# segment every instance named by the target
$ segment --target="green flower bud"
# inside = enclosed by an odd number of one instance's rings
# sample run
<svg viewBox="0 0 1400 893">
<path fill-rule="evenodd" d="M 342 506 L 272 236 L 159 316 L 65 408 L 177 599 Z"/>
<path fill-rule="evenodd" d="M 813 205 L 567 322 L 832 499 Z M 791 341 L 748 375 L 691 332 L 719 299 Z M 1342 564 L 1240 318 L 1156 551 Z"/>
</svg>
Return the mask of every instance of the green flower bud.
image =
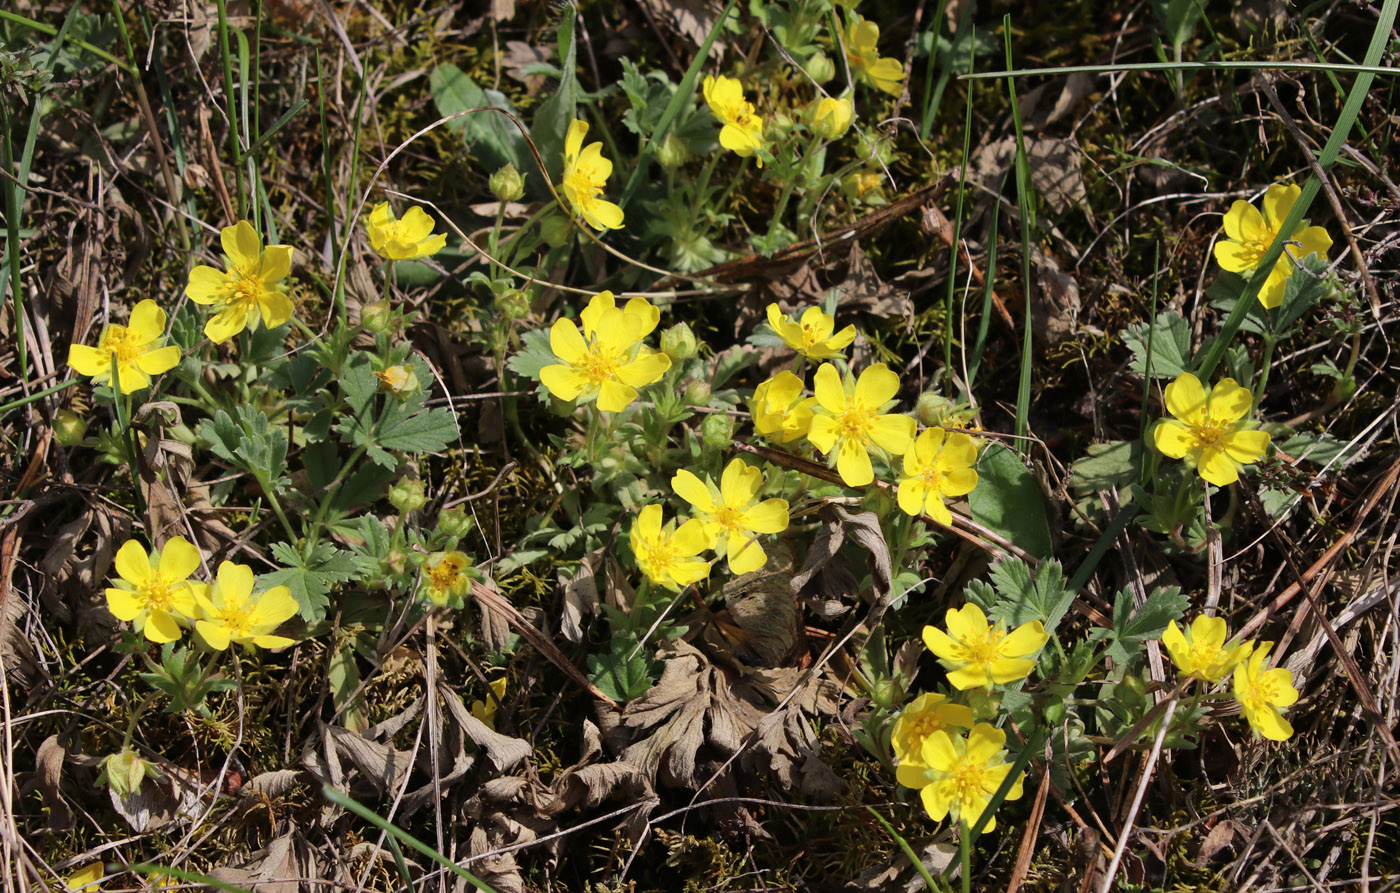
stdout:
<svg viewBox="0 0 1400 893">
<path fill-rule="evenodd" d="M 686 406 L 704 406 L 708 405 L 712 396 L 712 391 L 709 384 L 700 380 L 691 380 L 687 385 L 683 393 L 683 401 Z"/>
<path fill-rule="evenodd" d="M 805 69 L 812 80 L 819 84 L 824 84 L 830 81 L 836 74 L 836 66 L 832 59 L 823 52 L 818 52 L 806 60 Z"/>
<path fill-rule="evenodd" d="M 495 300 L 495 308 L 507 318 L 512 320 L 525 318 L 529 315 L 531 307 L 531 300 L 528 292 L 514 288 L 506 290 L 498 295 Z"/>
<path fill-rule="evenodd" d="M 565 244 L 572 234 L 573 224 L 569 219 L 561 215 L 552 215 L 543 219 L 540 223 L 541 238 L 552 248 L 557 248 Z"/>
<path fill-rule="evenodd" d="M 524 178 L 512 164 L 507 164 L 489 177 L 488 184 L 491 192 L 500 202 L 518 201 L 524 195 Z"/>
<path fill-rule="evenodd" d="M 451 537 L 461 537 L 472 531 L 474 524 L 473 518 L 460 508 L 453 508 L 441 512 L 438 517 L 437 525 L 439 530 L 445 535 Z"/>
<path fill-rule="evenodd" d="M 686 360 L 695 356 L 698 351 L 698 344 L 696 336 L 686 323 L 681 322 L 672 326 L 663 332 L 660 343 L 661 350 L 669 356 L 673 362 Z"/>
<path fill-rule="evenodd" d="M 402 513 L 420 509 L 427 503 L 427 499 L 423 483 L 420 481 L 403 478 L 390 487 L 388 495 L 389 500 L 396 510 Z"/>
<path fill-rule="evenodd" d="M 377 301 L 361 306 L 361 322 L 365 329 L 376 334 L 388 331 L 393 327 L 393 308 L 389 301 Z"/>
<path fill-rule="evenodd" d="M 64 409 L 58 412 L 55 417 L 54 424 L 55 439 L 63 446 L 71 447 L 81 444 L 85 436 L 87 421 L 73 411 Z"/>
<path fill-rule="evenodd" d="M 733 441 L 734 424 L 733 420 L 727 413 L 715 413 L 707 416 L 701 424 L 701 436 L 703 444 L 707 447 L 714 449 L 720 449 L 728 447 Z"/>
<path fill-rule="evenodd" d="M 954 402 L 934 392 L 926 392 L 919 397 L 916 403 L 914 414 L 919 424 L 925 427 L 942 427 L 954 409 Z"/>
<path fill-rule="evenodd" d="M 884 679 L 875 682 L 871 693 L 872 699 L 876 705 L 888 710 L 895 710 L 900 708 L 905 698 L 905 692 L 896 680 L 890 679 Z"/>
<path fill-rule="evenodd" d="M 133 751 L 126 749 L 105 758 L 102 763 L 102 775 L 99 779 L 99 783 L 105 781 L 119 797 L 126 797 L 138 793 L 147 771 L 147 763 Z"/>
<path fill-rule="evenodd" d="M 683 165 L 691 158 L 691 154 L 684 140 L 672 132 L 668 132 L 657 152 L 657 160 L 665 170 L 673 170 Z"/>
</svg>

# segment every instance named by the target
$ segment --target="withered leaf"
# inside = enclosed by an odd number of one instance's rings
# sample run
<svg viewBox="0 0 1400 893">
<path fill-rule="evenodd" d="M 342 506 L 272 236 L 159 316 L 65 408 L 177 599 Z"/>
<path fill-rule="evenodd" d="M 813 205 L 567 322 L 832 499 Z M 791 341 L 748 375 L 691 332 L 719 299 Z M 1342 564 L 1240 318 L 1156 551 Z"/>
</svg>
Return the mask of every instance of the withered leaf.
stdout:
<svg viewBox="0 0 1400 893">
<path fill-rule="evenodd" d="M 496 732 L 470 712 L 459 695 L 443 681 L 439 679 L 438 690 L 453 719 L 469 739 L 486 750 L 488 757 L 498 770 L 504 770 L 527 759 L 533 751 L 531 745 L 522 739 L 513 737 Z"/>
</svg>

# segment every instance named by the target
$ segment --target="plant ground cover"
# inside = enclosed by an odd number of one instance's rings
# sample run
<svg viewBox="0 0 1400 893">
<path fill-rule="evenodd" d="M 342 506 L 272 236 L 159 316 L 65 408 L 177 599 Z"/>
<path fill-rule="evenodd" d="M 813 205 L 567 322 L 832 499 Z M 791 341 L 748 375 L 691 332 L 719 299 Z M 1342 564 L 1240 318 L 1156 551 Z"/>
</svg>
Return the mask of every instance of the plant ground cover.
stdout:
<svg viewBox="0 0 1400 893">
<path fill-rule="evenodd" d="M 0 705 L 3 715 L 0 839 L 5 890 L 546 890 L 1391 889 L 1400 873 L 1396 818 L 1398 367 L 1395 3 L 902 4 L 877 0 L 443 4 L 278 2 L 53 5 L 21 0 L 0 11 L 0 195 L 5 223 L 0 352 Z"/>
</svg>

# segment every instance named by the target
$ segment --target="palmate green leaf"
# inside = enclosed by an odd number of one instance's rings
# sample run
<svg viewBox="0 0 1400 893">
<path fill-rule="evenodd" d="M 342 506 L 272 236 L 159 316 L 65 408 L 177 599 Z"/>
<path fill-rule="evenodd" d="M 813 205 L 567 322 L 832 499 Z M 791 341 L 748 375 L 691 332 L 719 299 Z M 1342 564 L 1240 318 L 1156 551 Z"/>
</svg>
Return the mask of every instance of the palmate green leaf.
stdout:
<svg viewBox="0 0 1400 893">
<path fill-rule="evenodd" d="M 558 359 L 550 347 L 550 334 L 548 329 L 536 329 L 523 333 L 522 338 L 522 349 L 509 358 L 506 365 L 510 371 L 526 379 L 537 382 L 540 380 L 540 370 L 546 366 L 559 363 Z"/>
<path fill-rule="evenodd" d="M 388 410 L 382 418 L 376 433 L 376 443 L 381 449 L 418 453 L 438 452 L 457 439 L 458 433 L 455 417 L 447 408 L 415 412 L 402 418 L 394 418 Z"/>
<path fill-rule="evenodd" d="M 1118 441 L 1090 445 L 1085 456 L 1075 461 L 1069 483 L 1069 487 L 1080 493 L 1091 493 L 1112 487 L 1126 488 L 1136 480 L 1142 449 L 1141 441 Z"/>
<path fill-rule="evenodd" d="M 1162 312 L 1151 324 L 1144 321 L 1129 325 L 1121 334 L 1124 343 L 1133 352 L 1129 367 L 1137 374 L 1161 379 L 1174 378 L 1190 370 L 1190 326 L 1180 314 L 1173 311 Z"/>
<path fill-rule="evenodd" d="M 1189 602 L 1179 587 L 1156 587 L 1139 608 L 1133 611 L 1133 598 L 1130 590 L 1125 588 L 1118 593 L 1114 602 L 1112 640 L 1105 655 L 1119 664 L 1125 664 L 1142 651 L 1145 642 L 1159 638 L 1171 622 L 1182 617 Z"/>
<path fill-rule="evenodd" d="M 589 654 L 587 661 L 590 679 L 602 691 L 616 701 L 625 703 L 643 695 L 652 687 L 654 663 L 646 647 L 636 648 L 637 642 L 631 635 L 622 634 L 614 636 L 609 653 Z"/>
<path fill-rule="evenodd" d="M 1073 601 L 1074 593 L 1067 591 L 1062 567 L 1058 561 L 1051 560 L 1041 563 L 1035 572 L 1023 561 L 1017 558 L 999 560 L 990 570 L 990 578 L 996 592 L 996 599 L 990 611 L 992 619 L 1003 623 L 1010 629 L 1031 621 L 1041 620 L 1047 632 L 1053 632 Z"/>
<path fill-rule="evenodd" d="M 999 444 L 991 444 L 983 450 L 977 465 L 978 485 L 968 496 L 973 519 L 994 530 L 1030 554 L 1040 558 L 1052 555 L 1052 541 L 1046 514 L 1044 498 L 1038 484 L 1014 452 Z"/>
<path fill-rule="evenodd" d="M 329 602 L 327 594 L 334 586 L 354 579 L 356 575 L 356 564 L 351 554 L 338 549 L 327 543 L 318 544 L 308 558 L 288 543 L 278 542 L 271 545 L 271 550 L 277 561 L 286 567 L 259 577 L 259 583 L 263 589 L 286 584 L 299 606 L 301 616 L 309 623 L 316 623 L 323 619 Z"/>
</svg>

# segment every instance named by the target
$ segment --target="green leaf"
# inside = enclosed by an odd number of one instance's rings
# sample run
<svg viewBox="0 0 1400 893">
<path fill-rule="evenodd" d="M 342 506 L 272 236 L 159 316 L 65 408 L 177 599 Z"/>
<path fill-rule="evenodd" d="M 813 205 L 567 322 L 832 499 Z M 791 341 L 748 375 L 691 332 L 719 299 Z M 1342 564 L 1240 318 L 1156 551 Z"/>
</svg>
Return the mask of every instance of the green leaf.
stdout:
<svg viewBox="0 0 1400 893">
<path fill-rule="evenodd" d="M 1297 459 L 1301 459 L 1320 466 L 1327 465 L 1345 454 L 1349 445 L 1346 441 L 1341 440 L 1325 433 L 1298 432 L 1277 446 L 1279 450 Z"/>
<path fill-rule="evenodd" d="M 1130 367 L 1134 373 L 1145 376 L 1150 375 L 1155 378 L 1174 378 L 1190 370 L 1190 328 L 1186 320 L 1179 314 L 1173 311 L 1167 311 L 1158 315 L 1154 323 L 1141 322 L 1130 325 L 1121 334 L 1124 342 L 1133 353 Z M 1149 361 L 1149 339 L 1151 356 Z"/>
<path fill-rule="evenodd" d="M 1002 622 L 1010 629 L 1031 621 L 1041 620 L 1047 632 L 1053 632 L 1075 598 L 1073 593 L 1066 590 L 1062 567 L 1058 561 L 1050 560 L 1041 564 L 1035 572 L 1020 558 L 1000 560 L 991 567 L 990 577 L 998 598 L 991 610 L 992 619 Z"/>
<path fill-rule="evenodd" d="M 379 446 L 384 449 L 418 453 L 438 452 L 457 439 L 458 431 L 454 414 L 446 409 L 435 409 L 414 414 L 390 424 L 384 424 L 376 439 Z"/>
<path fill-rule="evenodd" d="M 978 461 L 978 485 L 969 495 L 971 514 L 975 520 L 1005 537 L 1031 555 L 1042 558 L 1050 556 L 1053 550 L 1043 495 L 1032 475 L 1011 450 L 999 444 L 992 444 L 984 449 Z"/>
<path fill-rule="evenodd" d="M 646 693 L 653 685 L 653 661 L 646 647 L 638 648 L 635 640 L 629 635 L 614 636 L 611 652 L 589 655 L 587 661 L 591 681 L 608 696 L 619 702 L 630 701 Z"/>
<path fill-rule="evenodd" d="M 1116 486 L 1120 488 L 1131 485 L 1136 479 L 1142 452 L 1142 441 L 1118 441 L 1090 445 L 1086 456 L 1075 461 L 1068 485 L 1077 492 L 1090 493 Z"/>
<path fill-rule="evenodd" d="M 523 333 L 522 338 L 522 349 L 510 357 L 506 367 L 512 372 L 522 377 L 536 382 L 540 381 L 540 370 L 546 366 L 560 362 L 550 347 L 550 334 L 548 329 L 536 329 Z"/>
<path fill-rule="evenodd" d="M 326 543 L 318 544 L 308 558 L 287 542 L 272 543 L 271 551 L 279 563 L 286 565 L 282 569 L 260 576 L 259 583 L 265 588 L 285 584 L 298 603 L 301 616 L 309 623 L 316 623 L 324 618 L 329 601 L 326 595 L 335 585 L 347 582 L 356 576 L 356 564 L 351 555 Z"/>
<path fill-rule="evenodd" d="M 1107 656 L 1120 664 L 1125 664 L 1142 651 L 1144 642 L 1159 638 L 1171 622 L 1182 618 L 1189 601 L 1178 586 L 1155 588 L 1140 608 L 1132 610 L 1132 592 L 1125 588 L 1118 593 L 1114 602 L 1112 643 L 1105 652 Z"/>
<path fill-rule="evenodd" d="M 575 118 L 580 89 L 577 78 L 576 43 L 574 37 L 576 7 L 571 4 L 566 7 L 557 30 L 558 50 L 562 67 L 562 75 L 553 95 L 540 104 L 531 123 L 530 133 L 545 164 L 552 182 L 562 178 L 564 146 L 568 129 Z M 535 186 L 534 192 L 543 196 L 548 195 L 536 178 L 527 177 L 526 182 Z M 523 173 L 528 169 L 517 165 Z"/>
<path fill-rule="evenodd" d="M 463 137 L 470 151 L 486 165 L 488 174 L 508 163 L 523 171 L 532 169 L 532 159 L 527 150 L 524 138 L 515 124 L 508 118 L 495 111 L 479 111 L 451 120 L 446 126 Z M 503 93 L 493 90 L 484 90 L 454 64 L 441 64 L 429 76 L 429 87 L 439 115 L 446 117 L 471 109 L 495 106 L 513 114 L 517 111 Z"/>
</svg>

